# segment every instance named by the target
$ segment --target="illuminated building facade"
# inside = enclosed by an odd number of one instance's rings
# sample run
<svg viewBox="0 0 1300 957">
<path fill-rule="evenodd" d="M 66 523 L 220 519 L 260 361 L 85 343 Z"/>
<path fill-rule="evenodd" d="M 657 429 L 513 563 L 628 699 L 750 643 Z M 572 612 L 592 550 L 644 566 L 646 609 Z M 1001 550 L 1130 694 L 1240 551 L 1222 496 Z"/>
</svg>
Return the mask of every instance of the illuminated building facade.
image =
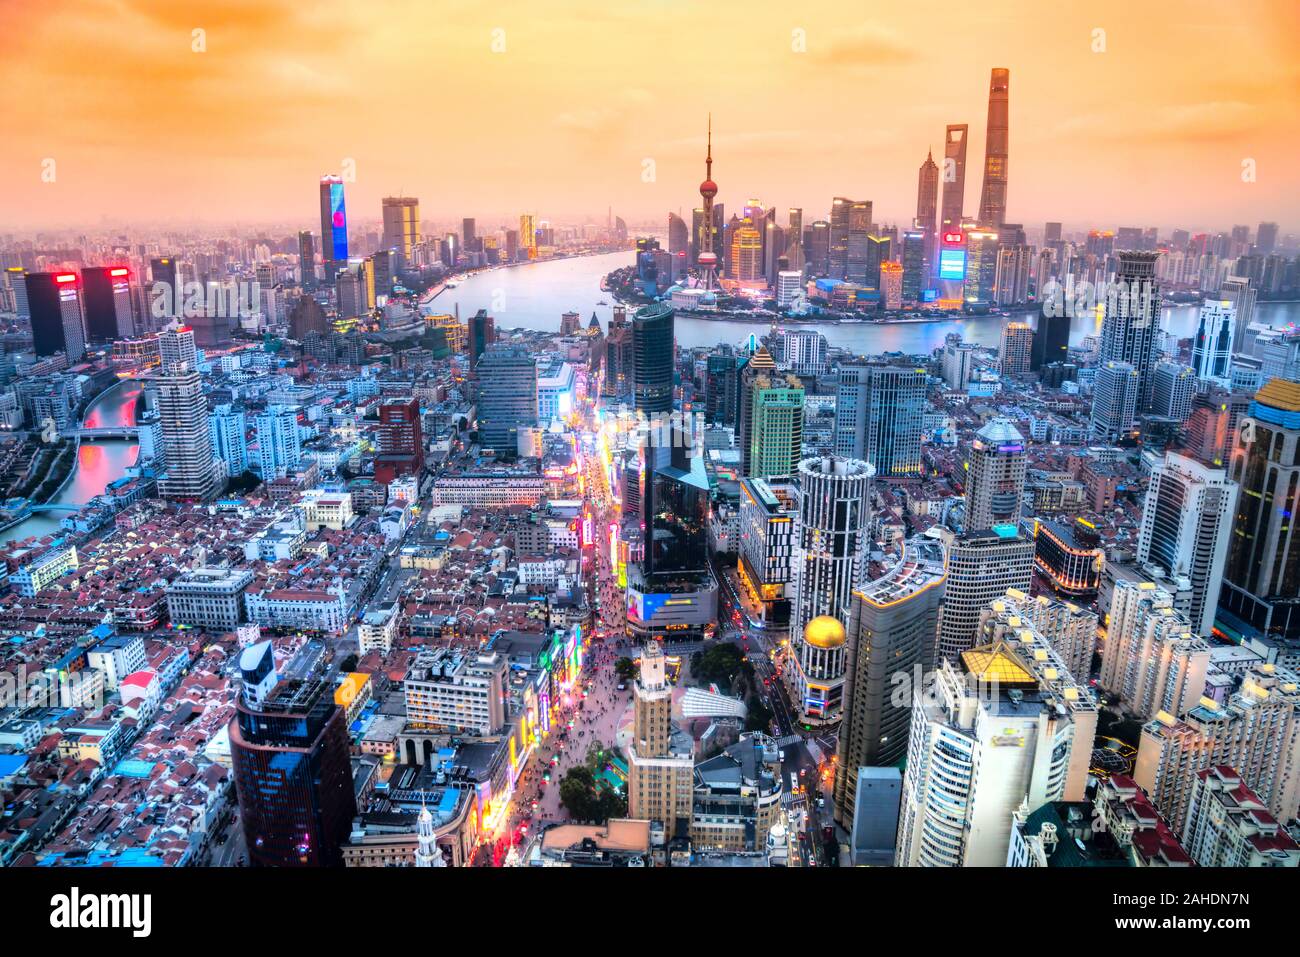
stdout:
<svg viewBox="0 0 1300 957">
<path fill-rule="evenodd" d="M 83 267 L 82 274 L 86 331 L 88 339 L 99 342 L 111 342 L 117 339 L 128 338 L 135 334 L 135 328 L 131 298 L 131 271 L 124 266 Z"/>
<path fill-rule="evenodd" d="M 675 727 L 671 721 L 672 687 L 668 680 L 665 655 L 659 642 L 651 641 L 643 647 L 639 675 L 633 690 L 633 738 L 628 748 L 628 817 L 662 822 L 667 839 L 688 835 L 692 814 L 693 778 L 694 765 L 693 746 L 689 736 Z"/>
<path fill-rule="evenodd" d="M 747 477 L 740 482 L 738 572 L 741 583 L 751 598 L 759 605 L 762 621 L 768 625 L 788 622 L 789 617 L 797 507 L 797 491 L 791 482 L 771 482 Z"/>
<path fill-rule="evenodd" d="M 1179 716 L 1194 706 L 1204 692 L 1206 672 L 1209 664 L 1209 646 L 1195 635 L 1186 617 L 1173 608 L 1174 600 L 1166 590 L 1146 581 L 1123 580 L 1116 583 L 1111 599 L 1099 681 L 1101 687 L 1121 700 L 1128 712 L 1147 720 L 1162 712 Z"/>
<path fill-rule="evenodd" d="M 1019 522 L 1026 477 L 1027 457 L 1025 440 L 1008 418 L 994 418 L 978 431 L 971 449 L 966 479 L 964 528 L 970 531 L 981 531 L 1001 525 L 1015 525 Z"/>
<path fill-rule="evenodd" d="M 337 270 L 343 268 L 349 259 L 348 230 L 343 181 L 339 176 L 327 175 L 320 179 L 320 203 L 322 254 L 327 282 L 332 280 Z"/>
<path fill-rule="evenodd" d="M 334 702 L 328 683 L 318 679 L 279 682 L 260 703 L 241 692 L 229 730 L 233 777 L 250 865 L 268 867 L 335 866 L 342 865 L 342 846 L 347 840 L 356 811 L 349 754 L 349 743 L 342 710 Z M 246 692 L 250 674 L 245 673 Z"/>
<path fill-rule="evenodd" d="M 1100 586 L 1104 559 L 1096 530 L 1083 518 L 1069 524 L 1053 520 L 1038 521 L 1034 523 L 1035 567 L 1058 594 L 1078 598 L 1095 596 Z"/>
<path fill-rule="evenodd" d="M 803 721 L 823 723 L 838 720 L 841 706 L 847 654 L 844 623 L 848 621 L 853 591 L 860 586 L 865 569 L 871 518 L 871 489 L 875 467 L 859 459 L 826 456 L 804 460 L 798 465 L 799 511 L 795 557 L 795 595 L 790 626 L 789 644 L 792 661 L 787 671 Z M 807 632 L 815 620 L 818 627 Z"/>
<path fill-rule="evenodd" d="M 869 461 L 875 467 L 877 476 L 892 478 L 915 478 L 921 476 L 921 442 L 928 376 L 925 370 L 917 367 L 859 363 L 843 363 L 838 366 L 833 449 L 837 455 Z"/>
<path fill-rule="evenodd" d="M 992 68 L 990 80 L 986 136 L 986 152 L 978 223 L 992 227 L 999 227 L 1004 223 L 1007 200 L 1009 145 L 1009 70 L 1002 68 Z"/>
<path fill-rule="evenodd" d="M 70 364 L 79 362 L 85 354 L 85 329 L 82 309 L 81 280 L 75 272 L 43 272 L 25 274 L 25 288 L 30 311 L 33 346 L 36 356 L 41 357 L 63 352 Z"/>
</svg>

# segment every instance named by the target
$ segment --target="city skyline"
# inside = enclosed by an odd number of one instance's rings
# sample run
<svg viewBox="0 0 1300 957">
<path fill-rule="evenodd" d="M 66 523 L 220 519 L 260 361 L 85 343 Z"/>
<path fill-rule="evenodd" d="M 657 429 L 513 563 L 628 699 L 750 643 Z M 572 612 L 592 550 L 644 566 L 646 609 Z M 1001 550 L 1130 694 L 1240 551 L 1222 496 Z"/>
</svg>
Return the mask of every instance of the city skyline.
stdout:
<svg viewBox="0 0 1300 957">
<path fill-rule="evenodd" d="M 10 147 L 0 158 L 7 229 L 115 228 L 135 223 L 310 223 L 314 178 L 356 169 L 348 188 L 352 221 L 377 220 L 384 195 L 416 196 L 431 223 L 475 215 L 487 225 L 533 208 L 544 218 L 602 220 L 609 207 L 629 221 L 656 221 L 696 205 L 707 114 L 712 113 L 718 199 L 736 209 L 750 198 L 823 216 L 833 195 L 867 196 L 879 221 L 908 226 L 914 208 L 916 169 L 930 150 L 942 155 L 945 125 L 970 126 L 964 212 L 979 209 L 990 69 L 1012 71 L 1007 222 L 1120 223 L 1212 229 L 1243 221 L 1297 221 L 1300 176 L 1288 161 L 1300 139 L 1287 107 L 1300 89 L 1295 57 L 1300 14 L 1286 3 L 1257 0 L 1250 15 L 1224 24 L 1211 5 L 1198 3 L 1176 18 L 1108 3 L 1048 14 L 1029 3 L 1008 2 L 997 13 L 951 11 L 936 31 L 920 12 L 888 12 L 868 21 L 842 9 L 790 12 L 770 4 L 745 7 L 748 69 L 717 70 L 694 51 L 736 28 L 735 12 L 722 8 L 674 18 L 573 3 L 578 16 L 559 25 L 530 10 L 405 7 L 382 19 L 350 2 L 305 11 L 289 5 L 236 3 L 185 13 L 147 2 L 79 5 L 75 19 L 15 8 L 0 46 L 0 81 L 10 93 Z M 128 104 L 163 101 L 160 90 L 172 90 L 170 120 Z M 870 102 L 871 124 L 845 122 L 845 104 Z M 1211 77 L 1188 47 L 1214 46 L 1217 67 Z M 1253 160 L 1254 182 L 1242 181 L 1245 161 Z M 431 74 L 422 52 L 437 56 Z"/>
</svg>

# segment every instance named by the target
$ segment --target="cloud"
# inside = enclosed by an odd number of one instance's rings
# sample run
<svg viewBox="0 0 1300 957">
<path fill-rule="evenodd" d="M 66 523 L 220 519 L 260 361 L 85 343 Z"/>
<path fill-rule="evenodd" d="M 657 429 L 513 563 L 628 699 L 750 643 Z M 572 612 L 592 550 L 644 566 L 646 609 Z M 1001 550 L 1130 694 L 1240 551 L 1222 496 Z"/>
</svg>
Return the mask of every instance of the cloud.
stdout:
<svg viewBox="0 0 1300 957">
<path fill-rule="evenodd" d="M 807 39 L 807 59 L 816 66 L 829 66 L 857 70 L 909 64 L 919 58 L 919 50 L 906 44 L 894 32 L 873 24 L 862 24 L 823 43 L 817 34 L 811 32 Z"/>
</svg>

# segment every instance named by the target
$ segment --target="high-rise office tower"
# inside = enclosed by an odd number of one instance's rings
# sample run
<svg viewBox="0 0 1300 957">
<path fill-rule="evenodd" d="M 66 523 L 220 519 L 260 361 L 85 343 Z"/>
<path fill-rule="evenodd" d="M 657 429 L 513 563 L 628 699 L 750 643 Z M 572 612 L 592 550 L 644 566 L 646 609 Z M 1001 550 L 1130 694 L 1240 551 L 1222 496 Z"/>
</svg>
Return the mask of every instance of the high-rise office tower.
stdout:
<svg viewBox="0 0 1300 957">
<path fill-rule="evenodd" d="M 151 329 L 156 329 L 166 324 L 167 319 L 179 317 L 183 314 L 184 296 L 179 262 L 173 257 L 159 257 L 150 260 L 150 282 L 147 306 L 146 325 Z"/>
<path fill-rule="evenodd" d="M 765 479 L 792 476 L 802 456 L 805 391 L 799 379 L 792 375 L 783 378 L 779 376 L 760 376 L 753 381 L 751 390 L 752 422 L 749 445 L 742 456 L 742 469 L 745 476 Z"/>
<path fill-rule="evenodd" d="M 957 536 L 948 533 L 944 535 L 948 550 L 948 575 L 940 618 L 937 657 L 956 662 L 960 653 L 972 647 L 975 640 L 981 610 L 992 600 L 1005 596 L 1009 588 L 1028 593 L 1031 584 L 1035 547 L 1033 542 L 1008 524 L 995 531 L 979 530 Z"/>
<path fill-rule="evenodd" d="M 671 715 L 672 687 L 667 678 L 665 657 L 660 643 L 651 640 L 643 648 L 639 675 L 633 690 L 633 735 L 628 750 L 628 812 L 630 817 L 661 822 L 667 838 L 684 836 L 689 832 L 692 810 L 694 757 L 691 738 L 673 726 Z"/>
<path fill-rule="evenodd" d="M 419 200 L 412 197 L 384 197 L 382 200 L 383 248 L 397 250 L 401 263 L 405 265 L 411 261 L 413 248 L 421 243 L 422 239 L 420 229 Z"/>
<path fill-rule="evenodd" d="M 1042 595 L 1035 598 L 1011 588 L 1004 597 L 996 600 L 1004 603 L 1016 615 L 1027 621 L 1061 659 L 1072 675 L 1079 676 L 1081 680 L 1092 672 L 1092 662 L 1097 645 L 1098 615 L 1094 612 L 1068 601 L 1058 600 Z"/>
<path fill-rule="evenodd" d="M 419 475 L 423 464 L 424 447 L 419 399 L 413 397 L 404 397 L 384 400 L 379 407 L 378 450 L 375 461 L 375 480 L 386 484 L 403 475 Z"/>
<path fill-rule="evenodd" d="M 466 217 L 462 219 L 462 225 L 461 236 L 464 249 L 469 252 L 482 252 L 482 239 L 477 235 L 476 219 L 471 217 Z"/>
<path fill-rule="evenodd" d="M 1007 201 L 1009 142 L 1009 69 L 993 67 L 990 80 L 986 136 L 986 150 L 980 208 L 978 220 L 979 224 L 996 228 L 1004 223 Z"/>
<path fill-rule="evenodd" d="M 844 623 L 848 621 L 853 591 L 861 586 L 865 573 L 871 526 L 871 489 L 875 468 L 863 460 L 827 456 L 803 460 L 798 466 L 799 512 L 795 558 L 795 595 L 790 624 L 791 674 L 804 720 L 827 722 L 839 718 L 847 654 Z M 820 619 L 817 629 L 809 624 Z"/>
<path fill-rule="evenodd" d="M 1167 577 L 1174 580 L 1188 579 L 1193 599 L 1188 614 L 1194 633 L 1207 638 L 1212 632 L 1237 504 L 1238 488 L 1221 468 L 1210 468 L 1180 453 L 1168 451 L 1162 464 L 1153 468 L 1142 512 L 1142 523 L 1136 558 L 1141 563 L 1160 568 Z"/>
<path fill-rule="evenodd" d="M 918 170 L 918 188 L 916 212 L 914 225 L 924 231 L 924 251 L 927 276 L 933 271 L 934 251 L 937 240 L 937 222 L 939 191 L 939 166 L 933 161 L 932 151 L 928 151 L 926 159 Z"/>
<path fill-rule="evenodd" d="M 5 267 L 4 273 L 9 287 L 13 295 L 14 304 L 17 316 L 22 319 L 30 319 L 30 308 L 26 291 L 25 270 L 20 266 Z"/>
<path fill-rule="evenodd" d="M 978 431 L 972 444 L 966 477 L 964 529 L 973 532 L 1007 526 L 1017 527 L 1020 519 L 1026 477 L 1027 457 L 1025 440 L 1008 418 L 994 418 Z"/>
<path fill-rule="evenodd" d="M 1042 638 L 1022 622 L 1016 627 L 996 605 L 986 616 L 979 645 L 961 653 L 959 661 L 941 661 L 931 688 L 915 686 L 895 864 L 899 866 L 1003 866 L 1007 859 L 1014 813 L 1022 807 L 1030 812 L 1052 801 L 1083 799 L 1097 718 L 1096 705 Z"/>
<path fill-rule="evenodd" d="M 233 478 L 238 477 L 249 470 L 249 462 L 247 442 L 247 426 L 246 413 L 230 404 L 221 404 L 213 408 L 209 421 L 211 440 L 214 454 L 225 463 L 227 475 Z"/>
<path fill-rule="evenodd" d="M 959 228 L 963 221 L 965 167 L 966 163 L 968 124 L 953 124 L 946 127 L 945 140 L 944 163 L 941 171 L 942 189 L 940 216 L 940 229 Z"/>
<path fill-rule="evenodd" d="M 1123 250 L 1118 253 L 1119 259 L 1114 285 L 1110 288 L 1105 302 L 1101 333 L 1100 358 L 1102 363 L 1115 362 L 1128 363 L 1138 376 L 1139 388 L 1136 411 L 1143 412 L 1149 409 L 1152 386 L 1151 376 L 1159 353 L 1161 297 L 1155 274 L 1155 264 L 1160 254 Z"/>
<path fill-rule="evenodd" d="M 1137 414 L 1142 379 L 1138 371 L 1130 363 L 1118 361 L 1107 361 L 1097 370 L 1094 382 L 1094 392 L 1090 420 L 1090 431 L 1095 440 L 1106 442 L 1114 442 L 1133 433 L 1133 424 Z"/>
<path fill-rule="evenodd" d="M 316 288 L 317 282 L 315 263 L 315 249 L 314 236 L 310 230 L 303 230 L 298 233 L 300 283 L 305 290 L 312 290 Z"/>
<path fill-rule="evenodd" d="M 165 453 L 166 471 L 158 481 L 159 495 L 164 498 L 187 501 L 208 501 L 221 491 L 219 464 L 213 455 L 207 401 L 204 395 L 200 373 L 184 364 L 169 369 L 164 365 L 163 373 L 156 378 L 157 403 Z"/>
<path fill-rule="evenodd" d="M 852 202 L 848 210 L 848 231 L 846 239 L 844 278 L 854 282 L 864 283 L 874 288 L 878 286 L 878 275 L 872 277 L 870 273 L 873 256 L 872 241 L 872 203 L 868 201 Z"/>
<path fill-rule="evenodd" d="M 870 233 L 872 204 L 868 201 L 856 201 L 843 197 L 835 197 L 832 204 L 828 240 L 828 261 L 829 275 L 835 278 L 850 278 L 854 273 L 859 280 L 865 276 L 867 239 Z"/>
<path fill-rule="evenodd" d="M 1225 387 L 1230 384 L 1231 378 L 1233 345 L 1235 338 L 1236 310 L 1229 300 L 1206 299 L 1200 311 L 1197 330 L 1193 339 L 1192 364 L 1198 377 L 1205 380 L 1214 380 Z"/>
<path fill-rule="evenodd" d="M 917 228 L 905 231 L 902 235 L 902 279 L 901 298 L 904 303 L 918 303 L 921 299 L 923 290 L 927 288 L 928 277 L 931 273 L 930 260 L 932 254 L 930 240 L 925 230 Z"/>
<path fill-rule="evenodd" d="M 1128 579 L 1117 581 L 1111 598 L 1098 685 L 1121 701 L 1124 709 L 1144 720 L 1152 719 L 1160 712 L 1178 716 L 1197 704 L 1205 690 L 1205 678 L 1209 662 L 1209 647 L 1203 639 L 1196 636 L 1188 619 L 1173 607 L 1173 597 L 1165 590 L 1146 580 Z"/>
<path fill-rule="evenodd" d="M 967 259 L 963 293 L 967 301 L 990 303 L 994 302 L 1000 239 L 999 233 L 990 229 L 978 228 L 966 230 Z"/>
<path fill-rule="evenodd" d="M 276 681 L 270 641 L 263 642 L 243 650 L 239 663 L 244 682 L 229 729 L 233 777 L 250 865 L 267 867 L 338 866 L 342 863 L 341 847 L 349 835 L 356 808 L 349 755 L 349 742 L 343 710 L 336 704 L 329 683 L 317 677 Z"/>
<path fill-rule="evenodd" d="M 346 264 L 349 257 L 348 230 L 343 181 L 340 176 L 328 175 L 320 179 L 320 208 L 322 247 L 321 253 L 325 268 L 325 280 L 332 283 L 336 272 Z"/>
<path fill-rule="evenodd" d="M 877 477 L 914 478 L 921 475 L 921 440 L 928 376 L 924 369 L 914 367 L 861 363 L 846 363 L 838 367 L 833 448 L 837 456 L 866 460 L 875 467 Z"/>
<path fill-rule="evenodd" d="M 1240 688 L 1223 706 L 1206 699 L 1181 716 L 1163 713 L 1143 726 L 1133 776 L 1177 833 L 1182 833 L 1187 822 L 1198 773 L 1214 766 L 1232 766 L 1240 775 L 1242 781 L 1264 801 L 1273 815 L 1282 820 L 1292 820 L 1300 803 L 1300 676 L 1280 666 L 1265 663 L 1247 670 Z"/>
<path fill-rule="evenodd" d="M 722 344 L 718 351 L 711 353 L 706 360 L 705 405 L 705 414 L 707 423 L 735 426 L 739 418 L 739 404 L 740 376 L 746 361 L 744 356 L 735 353 L 730 345 Z"/>
<path fill-rule="evenodd" d="M 1232 353 L 1243 352 L 1246 344 L 1247 332 L 1253 321 L 1253 315 L 1258 293 L 1257 286 L 1246 277 L 1230 275 L 1221 282 L 1218 299 L 1228 302 L 1235 311 L 1235 321 Z"/>
<path fill-rule="evenodd" d="M 479 445 L 510 457 L 517 453 L 519 430 L 536 426 L 538 415 L 536 358 L 525 346 L 506 343 L 497 343 L 489 346 L 478 361 L 476 372 L 479 384 L 479 396 L 477 406 Z"/>
<path fill-rule="evenodd" d="M 756 381 L 761 378 L 769 378 L 776 374 L 776 363 L 765 346 L 759 346 L 744 362 L 739 373 L 735 427 L 735 436 L 742 453 L 742 472 L 753 441 L 754 421 L 753 395 Z"/>
<path fill-rule="evenodd" d="M 669 413 L 673 410 L 673 383 L 675 360 L 674 314 L 670 306 L 659 303 L 641 307 L 634 313 L 631 326 L 632 348 L 632 387 L 635 409 L 647 415 Z"/>
<path fill-rule="evenodd" d="M 165 330 L 159 334 L 157 338 L 159 349 L 160 371 L 165 374 L 197 370 L 198 356 L 194 331 L 186 325 Z"/>
<path fill-rule="evenodd" d="M 468 340 L 470 368 L 474 370 L 477 364 L 488 348 L 495 340 L 494 320 L 484 309 L 480 309 L 468 321 Z"/>
<path fill-rule="evenodd" d="M 93 341 L 108 342 L 133 336 L 135 331 L 131 298 L 130 270 L 124 266 L 83 267 L 82 275 L 86 329 L 88 338 Z"/>
<path fill-rule="evenodd" d="M 785 254 L 788 261 L 788 270 L 799 273 L 802 279 L 806 264 L 806 256 L 803 243 L 804 229 L 802 208 L 792 207 L 788 211 L 788 223 L 786 235 L 786 249 Z"/>
<path fill-rule="evenodd" d="M 901 706 L 892 698 L 899 686 L 933 670 L 939 610 L 946 576 L 944 548 L 941 542 L 924 536 L 907 541 L 893 566 L 854 594 L 848 626 L 848 654 L 845 696 L 834 782 L 834 818 L 844 826 L 853 821 L 859 768 L 895 765 L 906 755 L 911 699 Z"/>
<path fill-rule="evenodd" d="M 1048 315 L 1044 312 L 1039 313 L 1034 334 L 1031 362 L 1031 370 L 1036 372 L 1052 362 L 1065 362 L 1068 358 L 1069 339 L 1071 320 L 1062 309 L 1059 314 Z"/>
<path fill-rule="evenodd" d="M 701 284 L 705 290 L 711 290 L 716 286 L 718 257 L 714 242 L 721 234 L 721 229 L 715 227 L 714 200 L 718 191 L 718 186 L 712 176 L 711 135 L 711 113 L 708 120 L 706 155 L 706 176 L 699 186 L 702 199 L 702 221 L 704 225 L 698 237 L 699 250 L 696 261 L 701 274 Z"/>
<path fill-rule="evenodd" d="M 1231 452 L 1229 476 L 1240 488 L 1220 600 L 1223 629 L 1228 635 L 1294 641 L 1300 638 L 1300 534 L 1293 516 L 1300 514 L 1300 383 L 1273 378 L 1260 389 L 1248 407 L 1248 416 L 1239 424 L 1238 440 Z"/>
<path fill-rule="evenodd" d="M 643 572 L 649 591 L 663 593 L 664 589 L 655 587 L 657 582 L 674 582 L 708 575 L 708 535 L 710 484 L 699 450 L 692 447 L 690 435 L 676 428 L 652 429 L 647 443 L 642 450 L 642 519 L 644 523 L 644 551 Z"/>
<path fill-rule="evenodd" d="M 1197 393 L 1197 376 L 1193 367 L 1174 362 L 1161 361 L 1157 364 L 1153 376 L 1152 414 L 1167 417 L 1184 423 L 1191 414 L 1194 399 Z"/>
<path fill-rule="evenodd" d="M 85 354 L 85 336 L 80 279 L 75 272 L 25 273 L 25 289 L 29 308 L 34 351 L 39 358 L 62 352 L 70 363 L 78 363 Z"/>
<path fill-rule="evenodd" d="M 1034 332 L 1027 322 L 1007 322 L 1003 330 L 1000 350 L 1001 374 L 1007 376 L 1016 376 L 1027 375 L 1031 370 Z"/>
<path fill-rule="evenodd" d="M 671 265 L 670 281 L 676 282 L 685 277 L 689 263 L 689 251 L 690 241 L 689 228 L 683 218 L 673 213 L 669 213 L 668 222 L 668 248 Z"/>
<path fill-rule="evenodd" d="M 1272 253 L 1276 247 L 1278 231 L 1278 224 L 1274 222 L 1260 222 L 1258 226 L 1256 235 L 1255 248 L 1255 253 L 1266 255 Z"/>
<path fill-rule="evenodd" d="M 261 476 L 264 482 L 283 477 L 302 464 L 302 440 L 299 428 L 297 408 L 282 406 L 270 406 L 254 418 Z"/>
</svg>

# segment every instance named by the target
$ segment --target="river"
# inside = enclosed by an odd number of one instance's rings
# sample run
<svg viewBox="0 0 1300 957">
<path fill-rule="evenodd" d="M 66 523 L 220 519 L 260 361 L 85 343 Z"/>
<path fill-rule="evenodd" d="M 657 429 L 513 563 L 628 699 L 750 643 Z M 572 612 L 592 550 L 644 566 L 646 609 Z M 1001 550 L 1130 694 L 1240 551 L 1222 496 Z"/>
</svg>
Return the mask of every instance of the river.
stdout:
<svg viewBox="0 0 1300 957">
<path fill-rule="evenodd" d="M 443 312 L 459 311 L 462 322 L 481 307 L 494 317 L 496 328 L 520 328 L 558 331 L 562 312 L 578 311 L 584 328 L 594 310 L 606 330 L 614 299 L 600 289 L 601 279 L 614 269 L 632 264 L 634 253 L 627 251 L 486 270 L 463 280 L 456 288 L 445 290 L 430 303 L 433 310 Z M 957 331 L 965 340 L 996 348 L 1007 319 L 998 316 L 919 323 L 883 324 L 858 323 L 792 324 L 790 328 L 818 328 L 831 344 L 865 355 L 893 352 L 925 354 L 942 345 L 947 334 Z M 752 333 L 762 335 L 769 329 L 764 323 L 701 319 L 679 315 L 674 326 L 677 344 L 686 347 L 710 346 L 723 342 L 741 345 Z M 1165 331 L 1184 338 L 1193 336 L 1199 309 L 1196 305 L 1166 307 L 1163 312 Z M 1300 322 L 1300 303 L 1259 303 L 1254 319 L 1277 326 Z M 1071 340 L 1073 344 L 1100 331 L 1100 320 L 1080 317 L 1072 321 Z M 609 305 L 596 305 L 604 299 Z"/>
<path fill-rule="evenodd" d="M 103 492 L 108 484 L 122 477 L 138 456 L 138 444 L 132 440 L 82 441 L 72 476 L 53 500 L 52 504 L 82 505 Z M 135 381 L 125 380 L 109 388 L 91 403 L 84 418 L 84 427 L 92 428 L 135 425 L 135 406 L 142 387 Z M 19 541 L 33 535 L 40 536 L 58 531 L 60 520 L 70 512 L 57 511 L 35 514 L 7 531 L 4 536 L 7 541 Z"/>
</svg>

